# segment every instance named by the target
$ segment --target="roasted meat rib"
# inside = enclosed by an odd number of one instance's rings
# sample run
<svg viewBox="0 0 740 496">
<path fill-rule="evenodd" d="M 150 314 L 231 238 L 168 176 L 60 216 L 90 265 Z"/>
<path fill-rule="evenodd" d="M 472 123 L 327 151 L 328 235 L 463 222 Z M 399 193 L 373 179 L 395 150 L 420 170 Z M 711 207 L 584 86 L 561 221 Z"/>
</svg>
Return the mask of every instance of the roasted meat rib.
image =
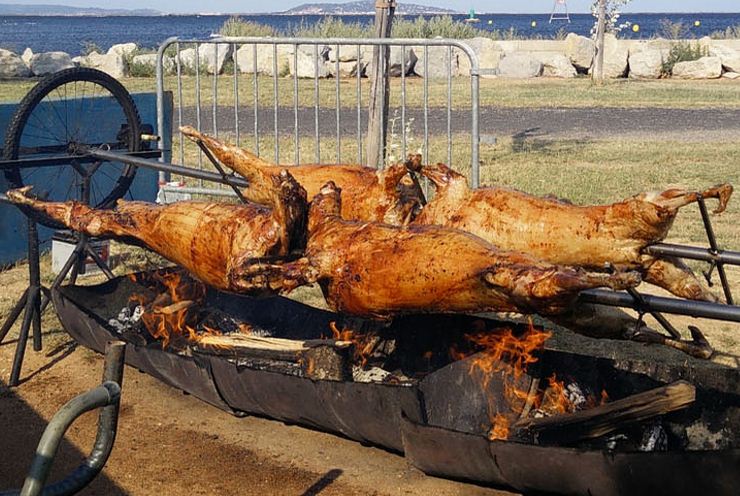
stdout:
<svg viewBox="0 0 740 496">
<path fill-rule="evenodd" d="M 306 283 L 318 282 L 329 305 L 337 311 L 363 317 L 386 318 L 399 314 L 420 313 L 457 313 L 491 311 L 513 311 L 525 313 L 558 314 L 569 308 L 580 290 L 603 286 L 621 289 L 639 284 L 641 278 L 634 272 L 611 274 L 589 272 L 542 262 L 526 254 L 502 251 L 478 237 L 463 231 L 436 226 L 400 226 L 344 220 L 341 216 L 340 189 L 330 182 L 312 200 L 309 215 L 309 233 L 305 258 L 285 264 L 255 264 L 251 271 L 252 278 L 245 274 L 240 280 L 245 284 L 243 290 L 265 289 L 286 292 Z"/>
<path fill-rule="evenodd" d="M 274 177 L 275 185 L 271 208 L 254 204 L 207 203 L 190 201 L 164 205 L 141 202 L 119 201 L 115 210 L 96 210 L 77 202 L 46 202 L 37 200 L 27 195 L 30 187 L 9 191 L 6 196 L 14 203 L 27 206 L 73 230 L 93 236 L 115 238 L 143 245 L 184 268 L 205 283 L 222 290 L 235 291 L 239 288 L 237 280 L 242 266 L 251 265 L 253 258 L 282 257 L 293 251 L 301 251 L 305 248 L 307 206 L 305 190 L 285 171 Z"/>
<path fill-rule="evenodd" d="M 470 189 L 464 176 L 442 164 L 419 167 L 421 174 L 430 179 L 437 189 L 435 195 L 413 222 L 420 225 L 440 225 L 457 228 L 476 234 L 502 249 L 522 251 L 552 263 L 579 266 L 600 270 L 608 263 L 624 269 L 639 269 L 645 281 L 655 284 L 680 297 L 697 300 L 717 301 L 715 297 L 681 260 L 666 257 L 660 258 L 644 254 L 642 249 L 664 239 L 681 207 L 702 198 L 719 198 L 719 206 L 714 213 L 723 212 L 733 191 L 731 184 L 723 184 L 698 193 L 686 190 L 672 189 L 657 193 L 643 193 L 615 204 L 592 206 L 578 206 L 562 201 L 537 197 L 506 188 L 490 187 Z"/>
<path fill-rule="evenodd" d="M 295 165 L 287 167 L 296 180 L 306 189 L 309 199 L 313 198 L 327 181 L 332 180 L 343 189 L 345 198 L 342 209 L 342 216 L 347 219 L 380 222 L 398 225 L 408 222 L 420 203 L 420 190 L 409 175 L 406 167 L 400 163 L 381 170 L 356 165 Z M 202 143 L 219 162 L 246 178 L 251 185 L 243 191 L 246 198 L 257 203 L 264 203 L 264 197 L 269 195 L 272 188 L 269 177 L 279 173 L 285 166 L 269 163 L 246 150 L 223 142 L 200 132 L 189 126 L 180 127 L 183 134 L 194 141 Z"/>
</svg>

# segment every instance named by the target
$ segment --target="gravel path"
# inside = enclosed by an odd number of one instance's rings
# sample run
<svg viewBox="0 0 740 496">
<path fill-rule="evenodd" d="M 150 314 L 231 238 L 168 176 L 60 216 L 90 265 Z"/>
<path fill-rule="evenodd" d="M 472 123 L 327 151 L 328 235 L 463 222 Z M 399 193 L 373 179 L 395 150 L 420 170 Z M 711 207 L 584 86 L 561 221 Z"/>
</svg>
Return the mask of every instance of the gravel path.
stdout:
<svg viewBox="0 0 740 496">
<path fill-rule="evenodd" d="M 483 140 L 491 136 L 558 140 L 567 139 L 632 139 L 662 141 L 723 141 L 740 138 L 740 109 L 674 109 L 652 108 L 637 109 L 607 108 L 546 108 L 542 109 L 485 107 L 480 110 L 480 127 Z M 324 108 L 319 110 L 318 117 L 320 136 L 336 136 L 336 110 Z M 303 136 L 312 136 L 315 131 L 315 115 L 313 107 L 300 107 L 298 111 L 298 127 Z M 355 136 L 357 132 L 357 114 L 354 108 L 343 108 L 340 112 L 340 133 L 344 136 Z M 447 130 L 447 114 L 445 109 L 431 109 L 428 115 L 429 134 L 444 134 Z M 295 126 L 295 115 L 292 107 L 278 107 L 277 127 L 281 134 L 292 134 Z M 233 132 L 235 128 L 234 111 L 232 107 L 218 107 L 217 112 L 218 132 Z M 261 133 L 273 134 L 274 129 L 274 112 L 272 108 L 260 108 L 257 119 Z M 451 127 L 453 131 L 464 132 L 470 129 L 470 115 L 468 111 L 456 110 L 451 113 Z M 419 139 L 424 133 L 424 113 L 419 109 L 408 109 L 406 119 L 414 119 L 412 133 Z M 254 114 L 251 108 L 243 107 L 239 112 L 240 133 L 252 133 L 254 129 Z M 213 107 L 202 107 L 201 112 L 202 130 L 212 133 Z M 195 107 L 183 108 L 183 123 L 195 125 L 198 120 Z M 397 116 L 397 131 L 400 130 L 400 109 L 390 113 Z M 367 116 L 363 109 L 360 119 L 364 130 Z"/>
</svg>

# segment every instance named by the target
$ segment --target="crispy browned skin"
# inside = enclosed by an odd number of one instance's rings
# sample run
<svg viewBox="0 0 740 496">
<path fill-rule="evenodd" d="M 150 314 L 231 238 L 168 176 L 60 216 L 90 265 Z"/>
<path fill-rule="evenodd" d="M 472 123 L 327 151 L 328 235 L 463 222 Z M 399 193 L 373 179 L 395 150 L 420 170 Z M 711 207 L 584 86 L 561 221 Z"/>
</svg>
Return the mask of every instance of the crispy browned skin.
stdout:
<svg viewBox="0 0 740 496">
<path fill-rule="evenodd" d="M 343 220 L 340 215 L 341 207 L 339 188 L 329 182 L 312 201 L 309 217 L 309 236 L 305 259 L 283 265 L 256 264 L 251 271 L 253 277 L 240 277 L 248 291 L 255 285 L 287 292 L 302 284 L 318 281 L 330 306 L 337 311 L 365 317 L 384 318 L 399 314 L 416 313 L 459 313 L 489 311 L 514 311 L 528 313 L 557 314 L 568 308 L 580 290 L 604 286 L 623 289 L 640 283 L 637 273 L 602 274 L 548 264 L 521 253 L 501 251 L 482 239 L 467 232 L 436 226 L 399 226 Z"/>
<path fill-rule="evenodd" d="M 305 239 L 307 205 L 304 191 L 287 173 L 276 184 L 276 205 L 274 209 L 254 204 L 211 203 L 188 201 L 166 205 L 120 201 L 115 210 L 96 210 L 77 202 L 44 202 L 28 197 L 29 187 L 7 192 L 8 198 L 15 203 L 26 205 L 74 230 L 93 236 L 122 239 L 143 245 L 186 269 L 205 283 L 222 290 L 237 291 L 235 278 L 243 265 L 252 263 L 252 259 L 269 256 L 284 256 L 294 249 L 303 250 Z"/>
<path fill-rule="evenodd" d="M 578 206 L 562 201 L 537 197 L 506 188 L 491 187 L 470 189 L 464 176 L 442 164 L 420 167 L 420 172 L 434 183 L 437 190 L 434 198 L 414 220 L 414 224 L 427 225 L 434 224 L 458 228 L 475 234 L 504 249 L 519 250 L 553 263 L 601 269 L 608 263 L 624 268 L 641 270 L 644 279 L 664 288 L 680 297 L 713 301 L 715 297 L 679 259 L 657 258 L 641 253 L 645 246 L 663 241 L 672 225 L 680 207 L 696 201 L 699 197 L 720 199 L 717 214 L 725 209 L 733 188 L 727 183 L 700 193 L 677 189 L 672 189 L 657 193 L 643 193 L 615 204 L 592 206 Z"/>
<path fill-rule="evenodd" d="M 342 216 L 347 219 L 381 222 L 397 225 L 406 223 L 420 203 L 419 189 L 409 178 L 407 168 L 402 164 L 397 164 L 380 171 L 375 169 L 358 165 L 314 165 L 308 164 L 288 166 L 291 173 L 306 190 L 309 199 L 313 198 L 325 183 L 332 180 L 343 190 L 344 198 L 342 209 Z M 190 126 L 184 126 L 179 129 L 190 139 L 203 143 L 222 164 L 243 176 L 250 182 L 250 186 L 244 189 L 245 196 L 251 201 L 264 204 L 264 198 L 270 194 L 271 184 L 265 180 L 268 176 L 279 173 L 285 166 L 269 163 L 246 150 L 219 140 L 199 132 Z"/>
</svg>

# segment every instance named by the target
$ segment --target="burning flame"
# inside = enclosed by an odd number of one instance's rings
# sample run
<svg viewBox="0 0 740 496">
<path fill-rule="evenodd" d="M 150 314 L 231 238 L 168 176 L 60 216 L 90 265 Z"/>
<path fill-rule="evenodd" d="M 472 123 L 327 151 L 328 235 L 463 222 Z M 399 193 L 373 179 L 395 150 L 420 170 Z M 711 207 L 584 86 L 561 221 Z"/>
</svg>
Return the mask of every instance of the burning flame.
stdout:
<svg viewBox="0 0 740 496">
<path fill-rule="evenodd" d="M 359 363 L 362 368 L 367 365 L 369 358 L 373 351 L 377 342 L 374 335 L 359 333 L 345 327 L 340 331 L 337 326 L 333 320 L 329 325 L 332 335 L 332 339 L 339 341 L 348 341 L 353 343 L 354 347 L 354 360 Z"/>
<path fill-rule="evenodd" d="M 144 311 L 141 318 L 146 329 L 153 338 L 161 340 L 163 348 L 167 347 L 175 336 L 181 336 L 192 342 L 198 342 L 203 335 L 222 334 L 217 330 L 204 325 L 201 332 L 197 331 L 197 312 L 191 311 L 204 303 L 206 292 L 205 285 L 199 282 L 186 279 L 178 272 L 154 273 L 151 281 L 136 281 L 154 283 L 155 287 L 163 287 L 164 291 L 152 298 L 139 294 L 131 295 L 130 301 L 142 306 Z"/>
<path fill-rule="evenodd" d="M 525 390 L 518 387 L 519 379 L 526 373 L 529 366 L 538 361 L 537 352 L 543 348 L 546 341 L 551 337 L 551 333 L 536 329 L 530 321 L 527 331 L 522 336 L 516 336 L 511 329 L 501 329 L 496 332 L 481 330 L 476 325 L 476 332 L 466 335 L 467 341 L 472 344 L 478 353 L 470 360 L 469 373 L 480 385 L 486 396 L 487 408 L 490 424 L 488 434 L 489 440 L 508 439 L 511 433 L 511 425 L 512 421 L 534 409 L 548 415 L 576 412 L 577 406 L 571 398 L 563 381 L 559 380 L 555 374 L 547 378 L 547 387 Z M 489 390 L 490 383 L 496 376 L 501 380 L 504 402 Z M 455 361 L 471 355 L 454 347 L 450 351 L 450 355 Z M 586 398 L 587 406 L 596 406 L 597 400 L 593 398 Z M 601 405 L 609 399 L 605 390 L 601 392 Z"/>
</svg>

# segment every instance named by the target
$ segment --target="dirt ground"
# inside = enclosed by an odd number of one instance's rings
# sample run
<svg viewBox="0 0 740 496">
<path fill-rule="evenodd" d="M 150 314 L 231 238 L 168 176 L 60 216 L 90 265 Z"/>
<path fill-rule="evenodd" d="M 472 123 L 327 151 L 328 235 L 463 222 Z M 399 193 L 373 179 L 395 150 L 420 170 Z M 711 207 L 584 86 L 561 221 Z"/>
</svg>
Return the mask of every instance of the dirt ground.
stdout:
<svg viewBox="0 0 740 496">
<path fill-rule="evenodd" d="M 83 494 L 178 495 L 390 495 L 491 496 L 511 493 L 426 476 L 411 466 L 402 456 L 332 435 L 257 417 L 237 418 L 169 387 L 127 366 L 125 373 L 118 435 L 114 450 L 103 472 Z M 102 356 L 78 346 L 63 330 L 51 308 L 44 314 L 44 346 L 42 352 L 34 352 L 29 342 L 22 373 L 22 385 L 9 390 L 7 384 L 17 340 L 17 325 L 0 347 L 0 491 L 21 486 L 39 439 L 49 419 L 67 400 L 99 383 L 102 372 Z M 91 411 L 73 425 L 61 446 L 51 477 L 54 481 L 75 467 L 88 453 L 94 439 L 97 414 Z M 10 303 L 22 292 L 27 267 L 22 265 L 0 273 L 0 319 L 4 320 Z"/>
</svg>

